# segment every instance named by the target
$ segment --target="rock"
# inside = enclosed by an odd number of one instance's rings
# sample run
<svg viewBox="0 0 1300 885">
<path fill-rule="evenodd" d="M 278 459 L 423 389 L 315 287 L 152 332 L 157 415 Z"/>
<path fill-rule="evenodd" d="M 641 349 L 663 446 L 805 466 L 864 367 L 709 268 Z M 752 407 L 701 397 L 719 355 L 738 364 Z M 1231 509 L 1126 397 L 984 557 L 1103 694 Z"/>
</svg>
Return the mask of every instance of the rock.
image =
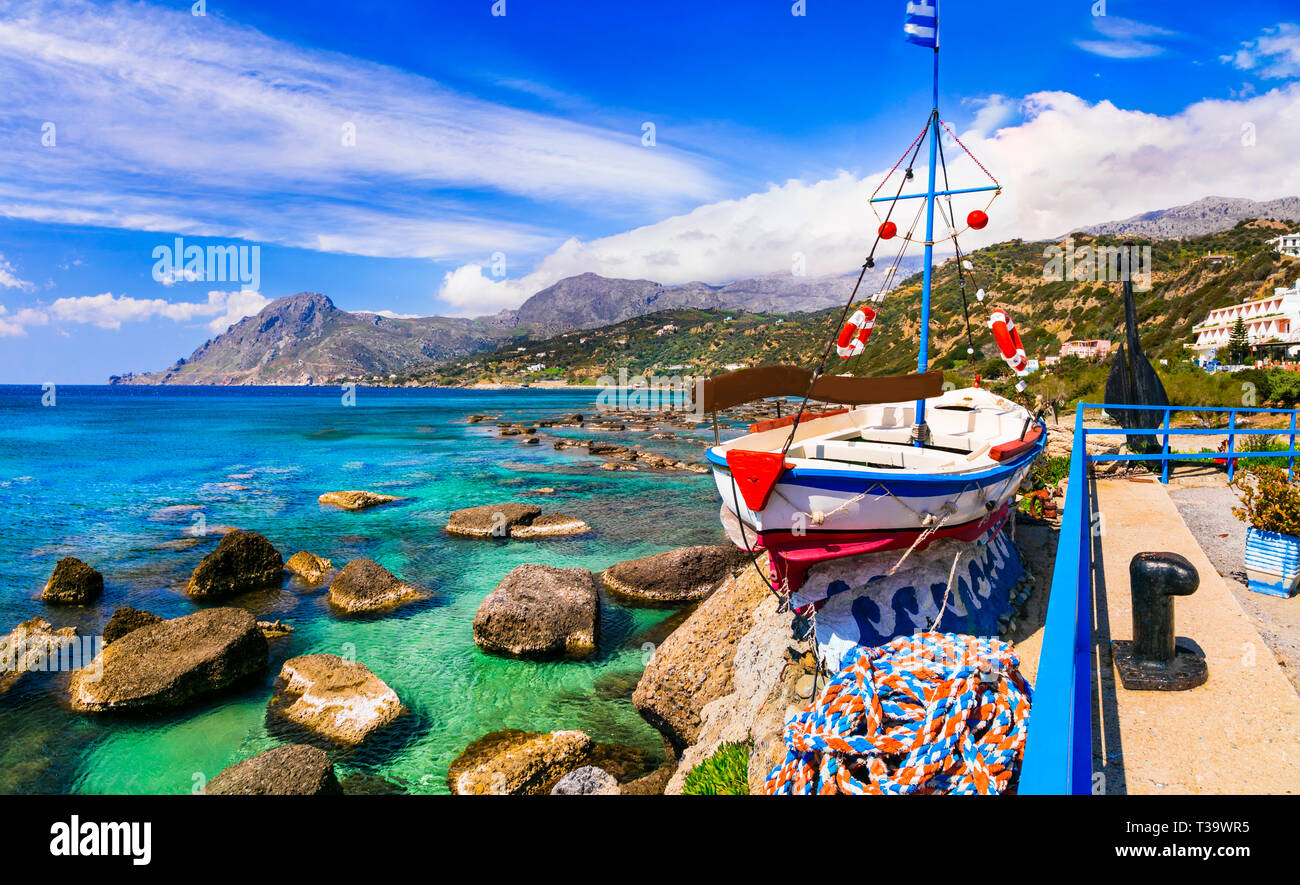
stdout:
<svg viewBox="0 0 1300 885">
<path fill-rule="evenodd" d="M 448 775 L 448 786 L 453 794 L 462 795 L 484 794 L 491 795 L 547 795 L 563 775 L 582 765 L 592 750 L 593 743 L 587 734 L 576 730 L 547 733 L 533 733 L 514 730 L 505 730 L 490 734 L 472 744 L 451 764 Z"/>
<path fill-rule="evenodd" d="M 99 572 L 76 557 L 64 557 L 58 561 L 52 574 L 42 591 L 42 600 L 48 604 L 69 605 L 84 605 L 94 601 L 103 593 L 103 577 Z"/>
<path fill-rule="evenodd" d="M 309 745 L 300 744 L 274 748 L 226 768 L 207 783 L 204 793 L 208 795 L 340 795 L 342 791 L 332 764 L 324 751 Z"/>
<path fill-rule="evenodd" d="M 396 693 L 362 663 L 347 661 L 335 655 L 314 654 L 292 658 L 285 662 L 277 679 L 276 692 L 269 705 L 271 713 L 336 743 L 352 746 L 359 744 L 374 732 L 390 724 L 402 713 L 403 707 Z"/>
<path fill-rule="evenodd" d="M 588 765 L 570 772 L 562 777 L 550 791 L 550 795 L 616 795 L 620 793 L 618 782 L 612 775 L 597 767 Z"/>
<path fill-rule="evenodd" d="M 372 559 L 358 558 L 349 562 L 334 579 L 329 589 L 328 597 L 329 603 L 347 614 L 367 613 L 390 609 L 427 598 L 428 594 L 420 588 L 402 581 Z"/>
<path fill-rule="evenodd" d="M 542 659 L 553 658 L 584 658 L 595 652 L 599 621 L 599 602 L 596 582 L 592 573 L 580 568 L 561 568 L 525 563 L 513 569 L 479 606 L 473 624 L 474 642 L 486 652 L 514 657 Z"/>
<path fill-rule="evenodd" d="M 115 641 L 137 629 L 161 622 L 162 618 L 147 611 L 138 610 L 128 606 L 116 608 L 103 630 L 103 641 L 105 645 Z"/>
<path fill-rule="evenodd" d="M 451 513 L 446 528 L 449 534 L 467 537 L 507 537 L 513 527 L 530 523 L 543 513 L 536 505 L 510 503 L 485 505 L 458 510 Z"/>
<path fill-rule="evenodd" d="M 217 691 L 268 665 L 268 646 L 251 613 L 240 609 L 220 607 L 135 629 L 106 646 L 93 665 L 74 672 L 69 683 L 70 704 L 75 711 L 161 710 L 181 706 L 205 694 Z"/>
<path fill-rule="evenodd" d="M 258 628 L 267 639 L 278 638 L 292 634 L 295 629 L 291 626 L 278 619 L 274 621 L 257 621 Z"/>
<path fill-rule="evenodd" d="M 578 535 L 590 532 L 590 526 L 582 520 L 559 513 L 541 515 L 529 523 L 512 526 L 509 531 L 509 537 L 516 539 Z"/>
<path fill-rule="evenodd" d="M 407 793 L 407 789 L 401 785 L 375 774 L 367 772 L 356 772 L 347 776 L 340 781 L 340 785 L 345 795 L 398 795 Z"/>
<path fill-rule="evenodd" d="M 669 782 L 673 777 L 677 768 L 675 763 L 670 763 L 644 776 L 621 785 L 620 789 L 621 795 L 663 795 Z"/>
<path fill-rule="evenodd" d="M 192 574 L 186 589 L 187 595 L 194 600 L 214 601 L 251 591 L 279 586 L 282 577 L 283 561 L 281 556 L 265 537 L 254 532 L 234 531 L 225 535 L 213 552 L 204 557 Z"/>
<path fill-rule="evenodd" d="M 702 545 L 678 549 L 619 563 L 606 569 L 601 575 L 604 585 L 617 596 L 634 603 L 669 604 L 696 601 L 709 595 L 738 568 L 750 562 L 748 554 L 734 547 Z"/>
<path fill-rule="evenodd" d="M 361 490 L 347 490 L 341 491 L 328 492 L 319 496 L 318 503 L 335 506 L 348 511 L 357 511 L 405 499 L 401 497 Z"/>
<path fill-rule="evenodd" d="M 555 493 L 556 489 L 552 487 L 543 487 L 532 490 L 532 494 L 545 495 L 550 495 Z"/>
<path fill-rule="evenodd" d="M 540 441 L 539 437 L 535 436 L 529 436 L 522 440 L 523 444 L 528 445 L 539 445 Z"/>
<path fill-rule="evenodd" d="M 663 734 L 673 752 L 679 755 L 698 738 L 701 722 L 701 711 L 706 704 L 733 692 L 733 662 L 737 644 L 754 627 L 753 613 L 765 598 L 771 598 L 771 592 L 751 569 L 740 573 L 727 581 L 702 603 L 688 619 L 669 635 L 655 652 L 633 695 L 634 705 L 643 718 Z"/>
<path fill-rule="evenodd" d="M 59 652 L 77 640 L 75 627 L 67 627 L 56 630 L 44 618 L 36 617 L 17 625 L 9 634 L 0 638 L 0 696 L 10 690 L 28 672 L 50 670 L 59 659 Z"/>
<path fill-rule="evenodd" d="M 332 561 L 315 555 L 307 551 L 303 550 L 292 555 L 284 565 L 284 569 L 296 575 L 311 584 L 319 583 L 332 568 Z"/>
</svg>

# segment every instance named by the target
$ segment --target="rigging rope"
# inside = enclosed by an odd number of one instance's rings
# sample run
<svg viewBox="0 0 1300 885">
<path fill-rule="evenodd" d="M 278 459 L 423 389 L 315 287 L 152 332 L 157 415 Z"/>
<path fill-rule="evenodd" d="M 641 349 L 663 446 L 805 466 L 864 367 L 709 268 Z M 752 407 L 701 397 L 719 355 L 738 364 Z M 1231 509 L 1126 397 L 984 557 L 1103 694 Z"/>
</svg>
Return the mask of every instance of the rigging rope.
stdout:
<svg viewBox="0 0 1300 885">
<path fill-rule="evenodd" d="M 1018 670 L 1019 661 L 1012 645 L 990 638 L 928 632 L 896 639 L 881 647 L 861 648 L 812 703 L 788 721 L 784 731 L 787 753 L 785 761 L 770 772 L 765 783 L 766 794 L 998 794 L 1008 790 L 1018 771 L 1025 743 L 1032 690 Z"/>
</svg>

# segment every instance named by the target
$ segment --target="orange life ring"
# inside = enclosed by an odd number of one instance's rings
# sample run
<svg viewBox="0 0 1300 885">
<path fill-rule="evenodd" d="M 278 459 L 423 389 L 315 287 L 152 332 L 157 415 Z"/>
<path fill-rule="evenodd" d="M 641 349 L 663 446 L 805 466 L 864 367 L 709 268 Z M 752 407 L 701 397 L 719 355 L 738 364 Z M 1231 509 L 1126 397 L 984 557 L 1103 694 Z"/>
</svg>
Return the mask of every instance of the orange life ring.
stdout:
<svg viewBox="0 0 1300 885">
<path fill-rule="evenodd" d="M 990 328 L 999 347 L 1002 357 L 1017 375 L 1023 375 L 1027 371 L 1028 365 L 1027 355 L 1017 329 L 1013 321 L 1005 311 L 999 309 L 992 312 L 990 323 Z"/>
<path fill-rule="evenodd" d="M 874 327 L 876 312 L 868 306 L 862 306 L 849 319 L 844 326 L 838 336 L 836 349 L 839 356 L 846 359 L 862 353 Z"/>
</svg>

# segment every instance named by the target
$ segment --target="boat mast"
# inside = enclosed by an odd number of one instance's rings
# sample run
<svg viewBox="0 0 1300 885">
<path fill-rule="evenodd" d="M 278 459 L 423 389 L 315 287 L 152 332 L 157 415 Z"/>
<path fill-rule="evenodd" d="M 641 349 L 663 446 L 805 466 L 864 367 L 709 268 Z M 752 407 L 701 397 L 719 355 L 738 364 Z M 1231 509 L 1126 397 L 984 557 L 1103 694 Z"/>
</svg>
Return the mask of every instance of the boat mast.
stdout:
<svg viewBox="0 0 1300 885">
<path fill-rule="evenodd" d="M 938 90 L 939 54 L 936 17 L 936 39 L 933 51 L 933 95 L 932 110 L 929 125 L 931 130 L 929 141 L 928 182 L 923 267 L 923 276 L 918 373 L 925 373 L 928 368 L 928 349 L 934 232 L 934 214 L 935 210 L 937 150 L 939 135 Z M 925 399 L 917 399 L 913 442 L 914 446 L 922 446 L 929 442 L 930 434 L 925 421 Z"/>
</svg>

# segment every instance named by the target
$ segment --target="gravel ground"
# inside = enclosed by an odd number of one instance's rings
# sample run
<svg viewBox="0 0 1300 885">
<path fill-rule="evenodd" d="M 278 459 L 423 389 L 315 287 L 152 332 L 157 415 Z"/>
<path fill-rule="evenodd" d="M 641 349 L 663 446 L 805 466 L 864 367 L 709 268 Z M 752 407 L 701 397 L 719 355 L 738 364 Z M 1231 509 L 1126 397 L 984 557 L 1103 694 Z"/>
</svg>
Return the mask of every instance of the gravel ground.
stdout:
<svg viewBox="0 0 1300 885">
<path fill-rule="evenodd" d="M 1240 504 L 1236 493 L 1222 478 L 1209 483 L 1202 477 L 1188 482 L 1170 481 L 1169 492 L 1182 518 L 1265 642 L 1283 667 L 1294 687 L 1300 692 L 1300 596 L 1284 599 L 1248 591 L 1243 561 L 1247 525 L 1232 515 L 1231 508 Z"/>
</svg>

